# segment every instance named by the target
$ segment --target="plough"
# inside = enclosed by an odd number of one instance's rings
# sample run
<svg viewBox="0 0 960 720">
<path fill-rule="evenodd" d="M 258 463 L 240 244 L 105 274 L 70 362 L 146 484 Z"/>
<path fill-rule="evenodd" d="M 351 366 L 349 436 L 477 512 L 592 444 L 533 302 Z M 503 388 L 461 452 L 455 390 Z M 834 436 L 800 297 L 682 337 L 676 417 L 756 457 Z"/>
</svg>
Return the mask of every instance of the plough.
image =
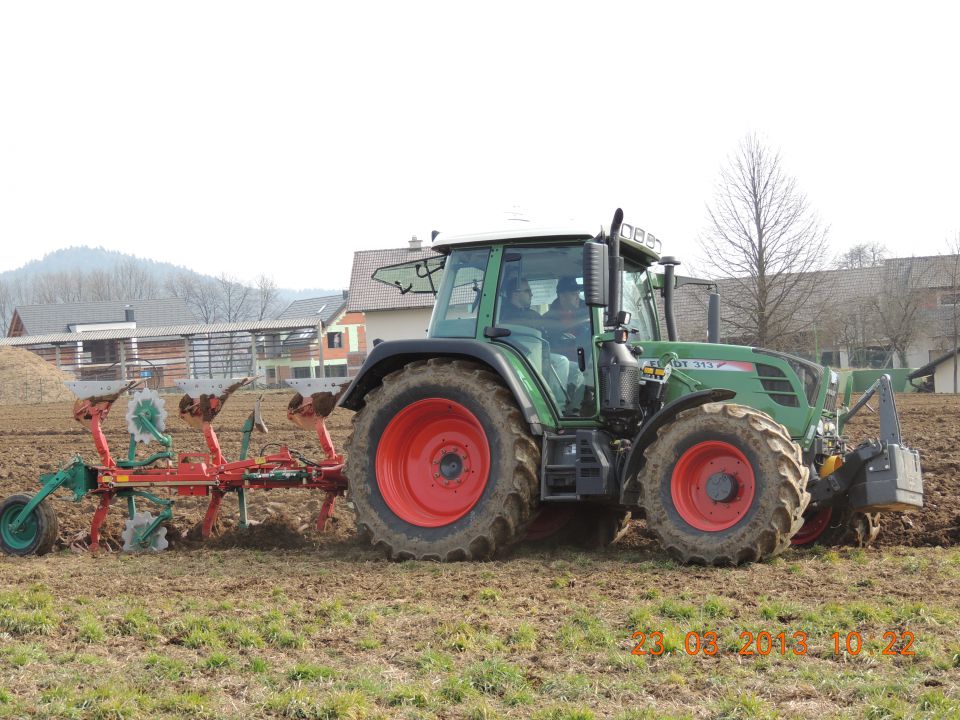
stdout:
<svg viewBox="0 0 960 720">
<path fill-rule="evenodd" d="M 335 406 L 340 383 L 323 379 L 299 379 L 286 381 L 296 392 L 287 409 L 288 419 L 299 427 L 316 432 L 324 457 L 315 462 L 283 445 L 274 453 L 250 455 L 252 433 L 268 431 L 260 415 L 260 398 L 242 427 L 242 442 L 238 459 L 230 461 L 224 455 L 212 423 L 232 394 L 253 381 L 250 377 L 234 379 L 180 379 L 176 384 L 185 393 L 178 404 L 179 417 L 203 435 L 207 452 L 174 452 L 172 438 L 165 433 L 167 416 L 164 400 L 156 391 L 138 387 L 142 381 L 77 381 L 65 383 L 77 398 L 73 410 L 74 418 L 91 432 L 100 464 L 87 464 L 79 454 L 56 472 L 40 476 L 41 490 L 34 495 L 14 495 L 0 502 L 0 551 L 13 555 L 43 554 L 53 549 L 59 533 L 57 517 L 48 499 L 61 487 L 72 492 L 72 500 L 79 501 L 90 494 L 100 499 L 91 524 L 89 550 L 100 550 L 102 526 L 114 501 L 126 501 L 127 518 L 122 537 L 124 550 L 161 550 L 167 547 L 165 523 L 172 518 L 174 500 L 155 493 L 168 488 L 180 496 L 206 496 L 209 500 L 201 527 L 201 537 L 209 538 L 227 493 L 237 493 L 240 527 L 248 528 L 247 491 L 257 489 L 305 488 L 326 493 L 317 520 L 317 530 L 324 530 L 336 500 L 347 488 L 342 456 L 337 453 L 324 421 Z M 131 392 L 126 414 L 129 445 L 126 458 L 117 458 L 111 450 L 102 426 L 118 397 Z M 162 449 L 143 458 L 137 458 L 138 445 L 157 441 Z M 159 514 L 137 511 L 138 500 L 152 504 Z"/>
</svg>

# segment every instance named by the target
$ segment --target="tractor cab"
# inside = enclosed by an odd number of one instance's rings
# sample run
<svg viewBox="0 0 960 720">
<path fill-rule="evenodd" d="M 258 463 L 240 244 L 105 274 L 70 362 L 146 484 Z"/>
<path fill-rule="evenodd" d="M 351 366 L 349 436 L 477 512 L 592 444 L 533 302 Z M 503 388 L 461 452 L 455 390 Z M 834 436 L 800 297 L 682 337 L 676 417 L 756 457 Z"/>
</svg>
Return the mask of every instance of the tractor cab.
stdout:
<svg viewBox="0 0 960 720">
<path fill-rule="evenodd" d="M 591 276 L 591 247 L 600 248 L 594 233 L 582 228 L 526 228 L 466 235 L 437 235 L 433 246 L 441 255 L 379 269 L 373 278 L 397 287 L 401 292 L 432 293 L 436 300 L 428 332 L 430 338 L 472 340 L 511 348 L 547 395 L 557 417 L 571 420 L 593 418 L 598 414 L 598 344 L 610 330 L 605 298 L 592 301 L 585 294 L 585 283 L 596 285 L 598 279 Z M 626 224 L 621 229 L 623 273 L 619 287 L 623 326 L 633 342 L 660 339 L 654 295 L 654 283 L 649 268 L 657 260 L 658 239 Z"/>
</svg>

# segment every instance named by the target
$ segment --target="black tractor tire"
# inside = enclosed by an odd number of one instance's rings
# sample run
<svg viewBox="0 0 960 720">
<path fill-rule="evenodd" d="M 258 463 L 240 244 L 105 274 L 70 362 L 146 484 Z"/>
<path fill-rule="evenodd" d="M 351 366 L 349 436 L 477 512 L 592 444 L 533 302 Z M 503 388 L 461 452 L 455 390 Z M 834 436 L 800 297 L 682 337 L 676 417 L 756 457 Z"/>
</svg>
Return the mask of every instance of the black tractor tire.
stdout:
<svg viewBox="0 0 960 720">
<path fill-rule="evenodd" d="M 26 495 L 13 495 L 0 502 L 0 552 L 10 555 L 20 556 L 41 555 L 49 553 L 54 547 L 59 535 L 59 520 L 50 502 L 43 500 L 32 511 L 27 532 L 22 532 L 26 524 L 22 525 L 20 533 L 13 533 L 8 527 L 19 513 L 29 502 L 32 496 Z"/>
<path fill-rule="evenodd" d="M 764 413 L 742 405 L 711 403 L 685 411 L 658 431 L 657 438 L 644 452 L 645 462 L 639 477 L 640 505 L 648 527 L 670 555 L 681 562 L 709 565 L 727 565 L 758 561 L 773 557 L 789 547 L 791 537 L 803 524 L 803 513 L 810 499 L 806 489 L 809 471 L 802 461 L 801 451 L 784 427 Z M 724 458 L 716 461 L 721 467 L 736 466 L 731 492 L 739 493 L 747 483 L 743 478 L 752 477 L 753 495 L 736 496 L 730 503 L 716 502 L 699 490 L 693 473 L 675 476 L 675 466 L 684 458 L 703 458 L 697 477 L 701 478 L 711 468 L 707 460 L 711 451 L 699 449 L 715 445 Z M 704 526 L 699 529 L 686 520 L 675 502 L 673 492 L 683 493 L 685 488 L 705 508 L 720 506 L 726 522 L 713 523 L 705 511 L 701 519 L 699 507 L 691 512 L 689 502 L 684 510 L 688 517 Z M 729 470 L 716 473 L 721 480 L 732 477 Z M 726 457 L 743 458 L 748 467 L 741 462 L 727 461 Z"/>
<path fill-rule="evenodd" d="M 389 558 L 452 561 L 486 559 L 522 538 L 539 502 L 540 451 L 514 399 L 499 377 L 479 364 L 445 357 L 411 363 L 384 377 L 382 385 L 366 394 L 364 407 L 354 415 L 352 431 L 346 445 L 348 454 L 345 467 L 359 535 L 384 551 Z M 412 501 L 406 519 L 392 509 L 382 490 L 397 487 L 394 480 L 378 477 L 378 451 L 393 456 L 406 454 L 424 456 L 424 450 L 384 440 L 385 431 L 397 436 L 395 422 L 403 422 L 418 401 L 449 402 L 472 413 L 479 434 L 485 439 L 489 453 L 474 450 L 488 460 L 489 472 L 477 499 L 461 517 L 433 521 L 427 526 L 410 516 L 421 507 Z M 440 493 L 432 483 L 445 480 L 426 468 L 414 465 L 415 472 L 393 472 L 412 493 Z M 464 453 L 464 469 L 480 462 L 467 449 Z M 413 433 L 425 424 L 421 423 L 409 427 Z"/>
</svg>

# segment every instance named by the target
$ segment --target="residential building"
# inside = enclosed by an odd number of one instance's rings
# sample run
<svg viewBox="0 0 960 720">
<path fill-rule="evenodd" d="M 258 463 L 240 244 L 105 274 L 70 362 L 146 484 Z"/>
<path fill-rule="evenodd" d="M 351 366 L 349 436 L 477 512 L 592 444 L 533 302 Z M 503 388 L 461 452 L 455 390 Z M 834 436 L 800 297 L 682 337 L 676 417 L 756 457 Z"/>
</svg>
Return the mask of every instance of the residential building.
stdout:
<svg viewBox="0 0 960 720">
<path fill-rule="evenodd" d="M 424 260 L 439 255 L 434 251 L 424 247 L 414 237 L 406 248 L 357 251 L 354 255 L 347 310 L 352 313 L 363 313 L 366 325 L 366 336 L 371 343 L 378 339 L 383 341 L 426 337 L 435 297 L 429 293 L 403 292 L 401 287 L 394 287 L 372 277 L 378 269 L 388 266 Z M 439 281 L 439 272 L 435 276 Z"/>
</svg>

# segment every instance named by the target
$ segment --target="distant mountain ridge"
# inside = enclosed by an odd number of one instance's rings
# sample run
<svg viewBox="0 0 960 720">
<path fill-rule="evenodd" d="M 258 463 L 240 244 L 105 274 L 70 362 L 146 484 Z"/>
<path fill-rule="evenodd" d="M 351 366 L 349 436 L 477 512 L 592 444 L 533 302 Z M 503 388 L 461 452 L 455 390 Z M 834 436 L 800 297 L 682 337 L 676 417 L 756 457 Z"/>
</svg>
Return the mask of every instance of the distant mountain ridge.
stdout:
<svg viewBox="0 0 960 720">
<path fill-rule="evenodd" d="M 151 275 L 161 282 L 172 276 L 183 273 L 187 273 L 212 280 L 215 276 L 201 273 L 181 265 L 141 258 L 134 255 L 98 247 L 78 246 L 65 248 L 49 253 L 39 260 L 33 260 L 16 269 L 0 272 L 0 283 L 8 283 L 16 281 L 26 281 L 41 275 L 78 270 L 87 271 L 101 270 L 108 271 L 123 263 L 132 261 L 147 269 Z M 278 287 L 278 297 L 286 304 L 301 299 L 339 294 L 342 290 L 314 288 L 299 290 Z"/>
</svg>

